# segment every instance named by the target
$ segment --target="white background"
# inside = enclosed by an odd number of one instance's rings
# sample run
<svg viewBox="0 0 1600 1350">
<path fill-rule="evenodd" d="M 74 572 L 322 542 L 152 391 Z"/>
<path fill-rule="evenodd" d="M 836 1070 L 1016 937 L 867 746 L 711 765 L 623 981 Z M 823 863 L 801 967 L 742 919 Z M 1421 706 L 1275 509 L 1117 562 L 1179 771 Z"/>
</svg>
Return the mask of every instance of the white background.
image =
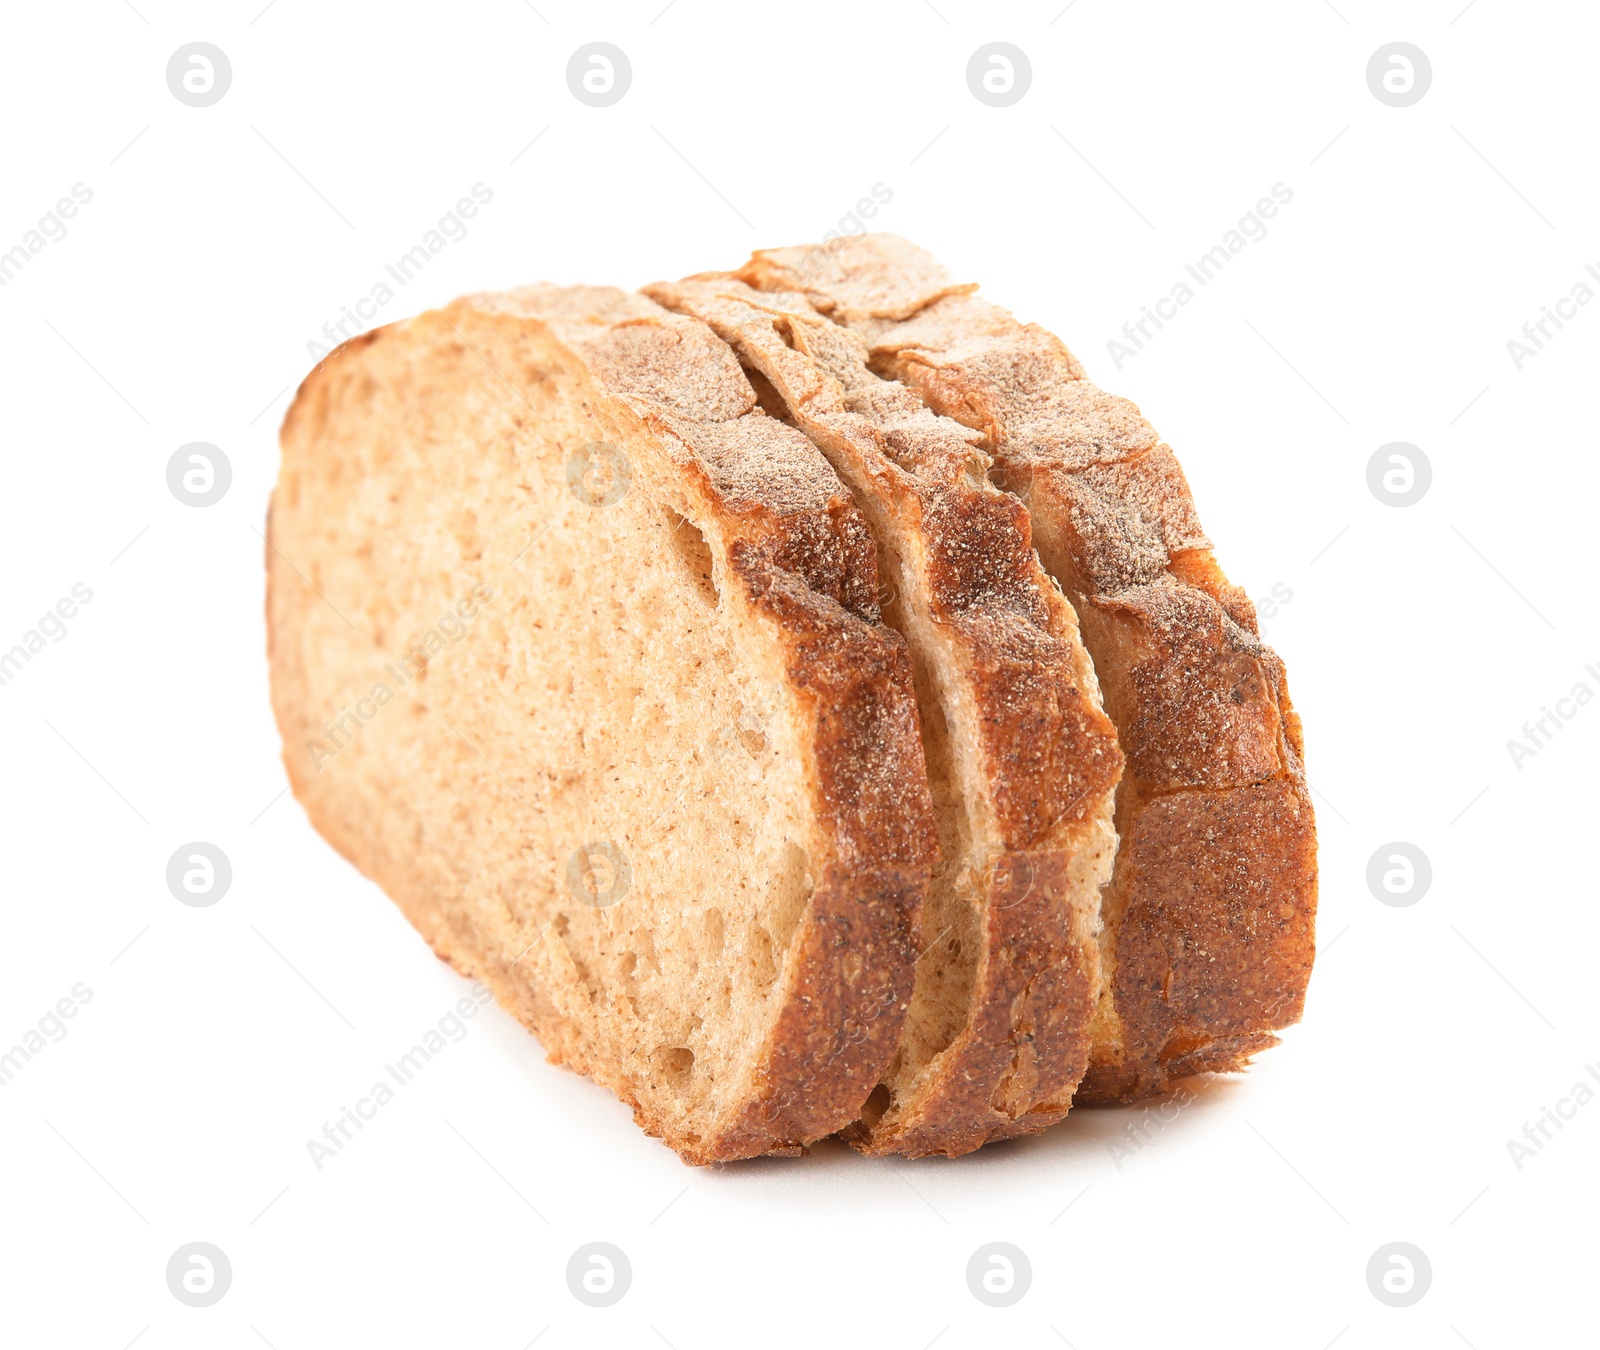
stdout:
<svg viewBox="0 0 1600 1350">
<path fill-rule="evenodd" d="M 1600 663 L 1593 581 L 1598 304 L 1517 370 L 1505 344 L 1600 261 L 1593 8 L 1492 0 L 1112 3 L 589 4 L 490 0 L 454 5 L 100 2 L 8 7 L 0 63 L 5 148 L 0 249 L 11 247 L 78 181 L 94 199 L 0 291 L 6 489 L 0 497 L 0 648 L 15 642 L 80 581 L 94 598 L 0 693 L 7 938 L 0 950 L 0 1049 L 23 1037 L 79 981 L 93 998 L 0 1092 L 4 1179 L 0 1340 L 11 1346 L 471 1346 L 962 1346 L 1497 1347 L 1593 1343 L 1598 1101 L 1518 1169 L 1506 1144 L 1598 1064 L 1593 774 L 1600 706 L 1590 705 L 1519 769 L 1506 742 Z M 809 1157 L 692 1171 L 494 1008 L 320 1172 L 305 1144 L 468 989 L 310 828 L 286 787 L 265 684 L 261 525 L 276 470 L 275 432 L 315 337 L 478 181 L 494 200 L 378 318 L 391 321 L 464 292 L 542 279 L 633 284 L 739 263 L 753 247 L 815 241 L 881 182 L 894 196 L 872 224 L 916 239 L 994 299 L 1062 334 L 1101 385 L 1134 398 L 1181 456 L 1225 566 L 1257 598 L 1293 592 L 1264 626 L 1288 662 L 1322 827 L 1320 953 L 1303 1024 L 1240 1079 L 1215 1082 L 1134 1157 L 1111 1154 L 1135 1111 L 1081 1111 L 1046 1136 L 953 1161 L 868 1161 L 828 1144 Z M 1119 371 L 1105 344 L 1280 181 L 1294 198 L 1226 271 Z M 165 886 L 166 860 L 188 840 L 212 841 L 232 860 L 232 890 L 210 909 L 180 906 Z M 622 1302 L 594 1311 L 567 1292 L 568 1255 L 596 1238 L 622 1247 L 635 1273 Z M 993 1239 L 1029 1253 L 1033 1287 L 1013 1308 L 988 1309 L 967 1291 L 968 1256 Z M 585 107 L 566 87 L 567 57 L 596 38 L 628 53 L 634 82 L 615 107 Z M 1012 108 L 984 107 L 966 87 L 968 56 L 997 39 L 1030 55 L 1033 86 Z M 180 505 L 164 480 L 173 450 L 198 439 L 224 448 L 234 482 L 215 507 Z M 184 107 L 165 84 L 168 56 L 193 39 L 228 53 L 233 85 L 214 107 Z M 193 1310 L 167 1291 L 167 1258 L 194 1239 L 226 1251 L 234 1278 L 219 1304 Z M 1397 38 L 1428 53 L 1434 79 L 1420 103 L 1395 110 L 1368 91 L 1368 56 Z M 1367 1259 L 1395 1239 L 1425 1250 L 1434 1278 L 1420 1303 L 1395 1310 L 1368 1292 Z M 1424 449 L 1434 483 L 1415 507 L 1384 506 L 1365 481 L 1373 450 L 1397 439 Z M 1369 857 L 1399 839 L 1432 860 L 1432 889 L 1409 908 L 1380 905 L 1364 880 Z"/>
</svg>

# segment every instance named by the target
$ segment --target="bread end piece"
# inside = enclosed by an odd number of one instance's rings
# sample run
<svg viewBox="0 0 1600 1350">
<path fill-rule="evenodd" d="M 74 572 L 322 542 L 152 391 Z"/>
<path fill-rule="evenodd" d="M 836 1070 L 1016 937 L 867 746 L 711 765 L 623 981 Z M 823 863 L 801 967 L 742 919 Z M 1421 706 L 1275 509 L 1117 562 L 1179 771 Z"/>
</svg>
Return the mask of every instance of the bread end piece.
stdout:
<svg viewBox="0 0 1600 1350">
<path fill-rule="evenodd" d="M 854 1120 L 898 1041 L 934 836 L 905 647 L 877 621 L 872 551 L 847 495 L 806 440 L 759 414 L 736 365 L 709 332 L 617 290 L 536 288 L 526 293 L 472 298 L 346 344 L 309 376 L 283 426 L 283 466 L 270 517 L 268 608 L 273 697 L 292 786 L 318 830 L 391 896 L 440 956 L 479 979 L 564 1063 L 612 1088 L 645 1127 L 694 1164 L 800 1149 Z"/>
</svg>

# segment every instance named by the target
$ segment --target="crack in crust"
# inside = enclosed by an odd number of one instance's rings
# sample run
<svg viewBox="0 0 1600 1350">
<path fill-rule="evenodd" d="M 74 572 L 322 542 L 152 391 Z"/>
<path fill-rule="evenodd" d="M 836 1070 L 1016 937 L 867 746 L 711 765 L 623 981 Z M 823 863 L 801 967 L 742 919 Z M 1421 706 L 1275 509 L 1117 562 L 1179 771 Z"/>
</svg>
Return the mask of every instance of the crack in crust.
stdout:
<svg viewBox="0 0 1600 1350">
<path fill-rule="evenodd" d="M 1096 1042 L 1079 1101 L 1125 1101 L 1159 1093 L 1176 1079 L 1206 1069 L 1236 1069 L 1300 1016 L 1314 951 L 1316 876 L 1314 817 L 1303 773 L 1301 732 L 1277 656 L 1259 640 L 1253 607 L 1215 563 L 1177 461 L 1131 402 L 1099 391 L 1061 341 L 958 285 L 931 256 L 892 235 L 867 235 L 812 248 L 759 251 L 737 275 L 760 290 L 796 290 L 869 345 L 873 367 L 917 390 L 929 407 L 976 430 L 995 461 L 994 480 L 1029 505 L 1040 556 L 1074 602 L 1129 763 L 1116 808 L 1121 847 L 1104 903 L 1103 955 L 1109 976 L 1098 1008 Z"/>
<path fill-rule="evenodd" d="M 1036 562 L 1026 510 L 983 476 L 989 462 L 972 431 L 929 411 L 915 393 L 870 371 L 863 342 L 818 314 L 798 293 L 762 294 L 731 277 L 708 275 L 646 288 L 651 298 L 711 325 L 769 392 L 763 406 L 810 436 L 854 491 L 876 534 L 886 580 L 898 589 L 889 620 L 908 634 L 925 700 L 924 718 L 949 718 L 953 760 L 960 828 L 946 831 L 943 887 L 958 867 L 972 873 L 969 902 L 976 908 L 969 995 L 951 1041 L 935 1048 L 913 1034 L 887 1081 L 889 1105 L 853 1127 L 846 1137 L 867 1153 L 960 1154 L 991 1140 L 1037 1131 L 1064 1115 L 1089 1056 L 1089 1024 L 1098 985 L 1099 888 L 1108 876 L 1113 845 L 1108 818 L 1122 761 L 1070 608 Z M 914 1031 L 944 991 L 933 962 L 921 965 L 909 1012 Z"/>
</svg>

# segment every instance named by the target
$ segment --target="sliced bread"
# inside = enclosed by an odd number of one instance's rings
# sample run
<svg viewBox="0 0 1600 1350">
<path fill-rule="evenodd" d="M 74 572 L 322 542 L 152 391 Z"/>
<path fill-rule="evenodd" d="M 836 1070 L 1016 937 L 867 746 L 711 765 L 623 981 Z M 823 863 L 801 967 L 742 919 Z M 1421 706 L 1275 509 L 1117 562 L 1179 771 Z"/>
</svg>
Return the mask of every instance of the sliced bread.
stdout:
<svg viewBox="0 0 1600 1350">
<path fill-rule="evenodd" d="M 1317 878 L 1313 810 L 1302 767 L 1302 731 L 1289 699 L 1282 663 L 1259 639 L 1253 606 L 1216 564 L 1176 458 L 1131 403 L 1098 390 L 1060 339 L 980 298 L 924 251 L 890 235 L 866 235 L 818 246 L 758 252 L 738 275 L 753 287 L 778 293 L 797 292 L 867 344 L 873 369 L 916 390 L 928 407 L 979 432 L 996 482 L 1028 505 L 1039 558 L 1072 601 L 1127 762 L 1115 804 L 1119 851 L 1103 904 L 1102 955 L 1105 978 L 1081 1102 L 1130 1100 L 1154 1094 L 1188 1074 L 1237 1068 L 1300 1016 L 1313 955 Z"/>
<path fill-rule="evenodd" d="M 874 542 L 828 461 L 802 433 L 763 412 L 731 351 L 703 325 L 620 290 L 542 287 L 471 298 L 346 343 L 306 380 L 283 427 L 283 464 L 270 515 L 268 617 L 273 696 L 291 783 L 317 829 L 390 895 L 443 959 L 484 981 L 559 1061 L 592 1076 L 632 1106 L 639 1123 L 694 1163 L 794 1151 L 855 1121 L 898 1048 L 912 984 L 920 908 L 938 849 L 907 646 L 881 619 Z"/>
<path fill-rule="evenodd" d="M 808 435 L 852 490 L 877 542 L 886 622 L 905 635 L 913 655 L 927 768 L 940 829 L 940 854 L 925 910 L 924 933 L 902 1045 L 850 1140 L 865 1152 L 960 1154 L 997 1139 L 1038 1131 L 1064 1116 L 1089 1057 L 1091 1021 L 1099 988 L 1099 892 L 1110 873 L 1116 842 L 1109 822 L 1121 759 L 1071 607 L 1038 565 L 1023 504 L 991 485 L 978 434 L 927 409 L 915 393 L 870 371 L 864 341 L 820 315 L 798 292 L 758 293 L 733 277 L 704 276 L 645 288 L 666 308 L 701 319 L 732 346 L 768 411 Z"/>
</svg>

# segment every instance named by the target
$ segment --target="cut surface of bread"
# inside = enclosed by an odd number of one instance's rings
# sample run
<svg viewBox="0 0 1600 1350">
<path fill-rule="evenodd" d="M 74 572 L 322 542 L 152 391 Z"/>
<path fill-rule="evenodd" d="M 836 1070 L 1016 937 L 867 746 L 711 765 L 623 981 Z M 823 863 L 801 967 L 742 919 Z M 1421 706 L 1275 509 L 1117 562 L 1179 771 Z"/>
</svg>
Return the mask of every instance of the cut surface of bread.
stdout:
<svg viewBox="0 0 1600 1350">
<path fill-rule="evenodd" d="M 283 426 L 283 466 L 270 513 L 268 619 L 273 697 L 291 783 L 317 829 L 392 897 L 442 958 L 485 981 L 550 1054 L 617 1092 L 644 1127 L 696 1164 L 798 1149 L 855 1121 L 897 1049 L 911 992 L 919 914 L 938 846 L 906 643 L 881 621 L 874 543 L 848 492 L 806 436 L 763 412 L 730 350 L 703 325 L 616 289 L 538 287 L 469 299 L 346 343 L 307 379 Z"/>
<path fill-rule="evenodd" d="M 732 276 L 703 276 L 645 288 L 654 300 L 707 323 L 737 353 L 769 412 L 807 434 L 851 488 L 877 542 L 886 621 L 906 637 L 914 659 L 926 760 L 940 831 L 940 859 L 933 875 L 902 1046 L 862 1121 L 846 1135 L 865 1152 L 960 1154 L 993 1140 L 1037 1132 L 1064 1116 L 1087 1063 L 1099 981 L 1099 902 L 1116 847 L 1110 819 L 1121 759 L 1071 607 L 1038 564 L 1023 504 L 991 485 L 978 434 L 927 409 L 915 393 L 870 371 L 862 338 L 826 319 L 797 292 L 758 292 Z"/>
<path fill-rule="evenodd" d="M 1253 606 L 1216 563 L 1177 461 L 1132 403 L 1099 391 L 1059 339 L 977 296 L 928 254 L 893 235 L 864 235 L 812 247 L 761 251 L 737 274 L 757 290 L 804 293 L 814 307 L 865 341 L 873 369 L 916 390 L 929 408 L 981 433 L 995 483 L 1027 503 L 1039 557 L 1073 603 L 1128 765 L 1117 793 L 1118 855 L 1103 901 L 1102 986 L 1090 1063 L 1077 1100 L 1107 1102 L 1152 1096 L 1187 1074 L 1238 1068 L 1300 1015 L 1313 956 L 1317 877 L 1313 812 L 1302 766 L 1302 728 L 1289 700 L 1282 663 L 1259 639 Z"/>
</svg>

